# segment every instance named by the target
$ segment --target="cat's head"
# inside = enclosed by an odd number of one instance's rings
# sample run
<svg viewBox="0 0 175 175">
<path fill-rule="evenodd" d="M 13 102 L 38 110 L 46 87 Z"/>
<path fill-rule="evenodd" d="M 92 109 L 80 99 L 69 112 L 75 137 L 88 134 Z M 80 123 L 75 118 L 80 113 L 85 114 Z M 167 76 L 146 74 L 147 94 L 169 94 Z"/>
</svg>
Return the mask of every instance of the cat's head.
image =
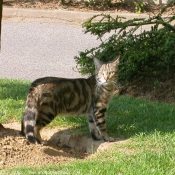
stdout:
<svg viewBox="0 0 175 175">
<path fill-rule="evenodd" d="M 119 61 L 119 57 L 117 57 L 117 58 L 110 62 L 106 63 L 101 62 L 101 61 L 96 58 L 94 58 L 95 70 L 96 78 L 98 86 L 99 85 L 105 85 L 114 83 L 118 81 L 118 69 Z"/>
</svg>

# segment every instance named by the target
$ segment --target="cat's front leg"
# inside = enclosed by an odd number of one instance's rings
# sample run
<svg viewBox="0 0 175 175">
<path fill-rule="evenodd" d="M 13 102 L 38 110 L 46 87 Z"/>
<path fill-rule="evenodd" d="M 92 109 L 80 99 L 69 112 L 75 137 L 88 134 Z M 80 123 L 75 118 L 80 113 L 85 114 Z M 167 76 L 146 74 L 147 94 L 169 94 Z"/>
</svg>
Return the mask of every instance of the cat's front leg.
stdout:
<svg viewBox="0 0 175 175">
<path fill-rule="evenodd" d="M 99 130 L 98 130 L 94 121 L 94 118 L 92 114 L 89 114 L 88 116 L 89 128 L 91 136 L 93 139 L 94 140 L 101 140 L 102 138 L 99 132 Z"/>
<path fill-rule="evenodd" d="M 107 132 L 106 123 L 106 115 L 105 117 L 106 108 L 100 108 L 96 107 L 94 110 L 94 117 L 93 115 L 94 119 L 94 123 L 95 123 L 98 130 L 101 136 L 105 142 L 113 142 L 114 140 L 114 138 L 108 136 Z"/>
</svg>

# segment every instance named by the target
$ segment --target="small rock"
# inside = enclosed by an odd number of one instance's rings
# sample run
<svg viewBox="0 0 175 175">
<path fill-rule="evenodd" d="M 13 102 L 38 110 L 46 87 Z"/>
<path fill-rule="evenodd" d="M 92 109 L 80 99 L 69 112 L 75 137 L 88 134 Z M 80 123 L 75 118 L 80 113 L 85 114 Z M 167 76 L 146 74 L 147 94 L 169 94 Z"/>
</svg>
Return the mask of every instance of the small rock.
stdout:
<svg viewBox="0 0 175 175">
<path fill-rule="evenodd" d="M 4 161 L 0 161 L 0 167 L 2 164 L 3 166 L 5 162 Z"/>
<path fill-rule="evenodd" d="M 6 156 L 7 155 L 6 152 L 2 152 L 2 156 Z"/>
<path fill-rule="evenodd" d="M 8 145 L 7 144 L 6 149 L 12 149 L 12 146 Z"/>
<path fill-rule="evenodd" d="M 3 146 L 2 149 L 7 149 L 7 147 L 5 146 Z"/>
</svg>

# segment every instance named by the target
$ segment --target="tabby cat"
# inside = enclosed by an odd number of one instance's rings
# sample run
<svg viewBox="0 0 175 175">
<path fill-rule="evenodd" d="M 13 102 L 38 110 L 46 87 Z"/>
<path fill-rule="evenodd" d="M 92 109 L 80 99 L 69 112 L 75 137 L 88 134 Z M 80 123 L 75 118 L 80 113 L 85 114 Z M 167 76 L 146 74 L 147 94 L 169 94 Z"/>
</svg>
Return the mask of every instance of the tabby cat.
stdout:
<svg viewBox="0 0 175 175">
<path fill-rule="evenodd" d="M 107 135 L 105 113 L 107 109 L 108 104 L 113 94 L 115 88 L 115 84 L 118 79 L 118 71 L 119 57 L 111 62 L 107 63 L 103 63 L 94 57 L 95 71 L 95 75 L 92 76 L 86 79 L 85 78 L 75 79 L 69 79 L 53 77 L 47 77 L 38 79 L 33 82 L 30 87 L 27 97 L 25 112 L 22 117 L 21 128 L 22 134 L 32 143 L 43 143 L 40 134 L 40 130 L 45 126 L 51 122 L 58 114 L 87 114 L 88 118 L 90 132 L 93 139 L 96 140 L 102 139 L 110 142 L 115 140 Z"/>
</svg>

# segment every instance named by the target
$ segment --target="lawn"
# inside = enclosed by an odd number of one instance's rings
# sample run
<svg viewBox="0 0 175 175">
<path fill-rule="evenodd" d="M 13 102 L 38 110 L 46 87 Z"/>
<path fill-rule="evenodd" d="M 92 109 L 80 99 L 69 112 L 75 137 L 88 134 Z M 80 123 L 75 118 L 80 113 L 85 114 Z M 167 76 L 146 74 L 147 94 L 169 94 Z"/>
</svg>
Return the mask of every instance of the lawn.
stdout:
<svg viewBox="0 0 175 175">
<path fill-rule="evenodd" d="M 174 133 L 175 125 L 175 105 L 148 101 L 147 100 L 124 96 L 114 96 L 109 106 L 109 109 L 107 113 L 107 123 L 109 135 L 122 140 L 129 140 L 121 144 L 117 144 L 107 151 L 99 153 L 95 153 L 93 157 L 81 160 L 76 160 L 73 162 L 59 165 L 55 165 L 35 168 L 29 167 L 20 167 L 0 170 L 0 174 L 60 174 L 83 175 L 88 174 L 101 175 L 105 174 L 114 175 L 114 174 L 121 175 L 146 175 L 150 174 L 157 175 L 175 175 L 175 131 Z M 20 121 L 25 105 L 26 96 L 30 82 L 26 81 L 16 80 L 0 79 L 0 116 L 1 114 L 0 122 L 3 123 L 11 121 Z M 85 134 L 89 133 L 87 125 L 86 118 L 82 117 L 57 117 L 52 123 L 51 125 L 69 127 L 71 126 L 76 128 L 75 131 L 82 132 Z"/>
</svg>

